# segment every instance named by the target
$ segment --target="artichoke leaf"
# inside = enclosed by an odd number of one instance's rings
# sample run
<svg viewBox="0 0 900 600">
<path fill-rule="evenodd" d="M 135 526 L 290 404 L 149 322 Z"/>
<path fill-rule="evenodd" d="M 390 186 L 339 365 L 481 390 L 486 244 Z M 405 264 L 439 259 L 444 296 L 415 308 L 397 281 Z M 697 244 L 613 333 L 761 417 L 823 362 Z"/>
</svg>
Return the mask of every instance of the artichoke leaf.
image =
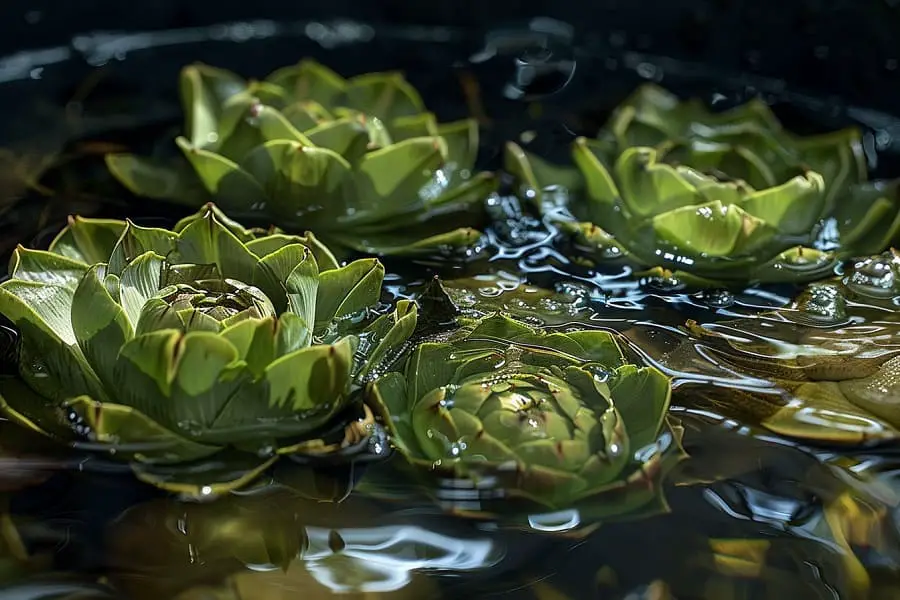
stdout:
<svg viewBox="0 0 900 600">
<path fill-rule="evenodd" d="M 639 368 L 633 365 L 623 365 L 617 369 L 610 385 L 613 401 L 624 421 L 627 434 L 634 451 L 640 450 L 657 441 L 663 428 L 670 404 L 671 388 L 668 378 L 657 369 L 645 367 Z"/>
<path fill-rule="evenodd" d="M 186 217 L 178 221 L 171 230 L 180 234 L 189 226 L 197 221 L 206 220 L 213 220 L 225 228 L 233 235 L 242 242 L 247 243 L 257 238 L 258 230 L 247 229 L 238 222 L 228 216 L 214 203 L 208 202 L 193 214 Z"/>
<path fill-rule="evenodd" d="M 408 83 L 400 72 L 384 72 L 359 75 L 348 80 L 344 93 L 343 104 L 350 108 L 375 116 L 385 122 L 389 123 L 398 118 L 417 115 L 425 111 L 425 106 L 418 92 Z"/>
<path fill-rule="evenodd" d="M 311 233 L 307 231 L 303 236 L 282 234 L 271 234 L 246 243 L 246 248 L 259 258 L 263 258 L 283 247 L 292 244 L 302 244 L 311 250 L 320 271 L 335 269 L 340 266 L 336 258 L 330 250 Z"/>
<path fill-rule="evenodd" d="M 20 245 L 14 249 L 10 262 L 9 276 L 16 279 L 38 283 L 56 285 L 74 290 L 88 269 L 88 265 L 80 261 L 53 252 L 27 249 Z"/>
<path fill-rule="evenodd" d="M 182 160 L 175 161 L 158 159 L 126 153 L 111 153 L 104 156 L 107 167 L 114 177 L 132 193 L 138 196 L 171 201 L 190 206 L 202 203 L 207 196 L 207 192 L 193 169 Z"/>
<path fill-rule="evenodd" d="M 168 230 L 157 228 L 141 227 L 128 220 L 125 229 L 113 249 L 109 257 L 107 273 L 120 276 L 128 263 L 147 252 L 153 252 L 162 257 L 167 257 L 175 248 L 176 234 Z"/>
<path fill-rule="evenodd" d="M 297 64 L 281 68 L 268 75 L 265 81 L 283 88 L 290 97 L 301 100 L 315 102 L 324 106 L 334 105 L 343 94 L 347 85 L 346 80 L 332 70 L 318 62 L 310 59 L 305 59 Z"/>
<path fill-rule="evenodd" d="M 267 366 L 276 358 L 275 334 L 278 323 L 274 317 L 263 319 L 250 319 L 238 322 L 221 330 L 221 336 L 230 342 L 237 352 L 237 359 L 246 363 L 249 370 L 257 380 L 263 375 Z"/>
<path fill-rule="evenodd" d="M 898 393 L 900 393 L 900 357 L 893 357 L 880 366 L 876 372 L 866 377 L 842 381 L 838 383 L 841 392 L 854 404 L 868 411 L 896 427 L 900 427 L 900 402 L 898 402 Z"/>
<path fill-rule="evenodd" d="M 177 137 L 176 142 L 192 165 L 197 175 L 209 194 L 217 200 L 220 204 L 228 209 L 239 211 L 266 198 L 266 192 L 251 174 L 244 170 L 235 162 L 216 153 L 193 146 L 184 137 Z"/>
<path fill-rule="evenodd" d="M 454 187 L 447 190 L 438 196 L 428 201 L 428 206 L 432 213 L 446 214 L 450 211 L 471 211 L 474 204 L 481 212 L 483 200 L 497 189 L 498 183 L 496 176 L 492 173 L 482 172 L 467 180 L 461 181 Z M 417 223 L 434 215 L 427 212 L 425 215 L 417 215 Z"/>
<path fill-rule="evenodd" d="M 275 336 L 275 340 L 276 356 L 281 356 L 289 354 L 306 347 L 312 343 L 313 337 L 313 333 L 311 325 L 301 317 L 293 313 L 288 312 L 281 315 L 276 323 Z"/>
<path fill-rule="evenodd" d="M 796 246 L 786 250 L 771 260 L 761 264 L 752 271 L 752 280 L 771 282 L 786 282 L 809 281 L 823 278 L 833 273 L 834 268 L 838 263 L 835 254 L 830 252 L 823 252 L 817 249 L 803 246 Z"/>
<path fill-rule="evenodd" d="M 852 187 L 842 202 L 837 204 L 834 216 L 838 231 L 837 242 L 855 254 L 876 254 L 897 240 L 900 229 L 900 180 L 870 182 Z"/>
<path fill-rule="evenodd" d="M 86 359 L 94 368 L 101 382 L 109 389 L 115 389 L 114 367 L 121 347 L 134 336 L 134 322 L 129 317 L 126 310 L 111 296 L 106 283 L 105 265 L 100 264 L 91 267 L 74 293 L 71 315 L 71 322 L 76 339 Z"/>
<path fill-rule="evenodd" d="M 434 170 L 443 166 L 446 154 L 446 143 L 440 138 L 412 138 L 365 154 L 353 176 L 353 185 L 344 192 L 352 195 L 353 201 L 347 200 L 348 206 L 354 206 L 366 220 L 378 220 L 399 213 L 404 213 L 421 206 L 423 202 L 420 193 L 434 180 Z M 350 221 L 355 221 L 360 218 L 351 216 Z"/>
<path fill-rule="evenodd" d="M 245 282 L 252 281 L 255 267 L 258 259 L 235 234 L 216 217 L 215 213 L 210 211 L 205 216 L 190 223 L 181 231 L 176 242 L 177 262 L 196 264 L 215 264 L 223 277 Z"/>
<path fill-rule="evenodd" d="M 714 141 L 700 140 L 692 140 L 683 144 L 665 142 L 657 147 L 663 160 L 673 166 L 690 165 L 690 169 L 699 174 L 715 171 L 727 174 L 733 183 L 744 182 L 755 188 L 762 189 L 777 185 L 781 182 L 764 159 L 748 147 Z M 710 180 L 711 178 L 701 175 L 705 179 Z M 710 196 L 710 200 L 717 199 Z"/>
<path fill-rule="evenodd" d="M 860 130 L 856 126 L 828 133 L 804 137 L 798 137 L 792 140 L 797 150 L 800 160 L 811 169 L 822 175 L 825 184 L 826 206 L 830 211 L 835 207 L 837 202 L 850 186 L 864 182 L 869 174 Z"/>
<path fill-rule="evenodd" d="M 453 255 L 458 251 L 477 248 L 484 235 L 480 230 L 464 227 L 423 238 L 410 234 L 405 235 L 401 233 L 365 234 L 361 236 L 350 236 L 334 234 L 328 236 L 343 245 L 361 252 L 391 256 L 417 258 L 427 258 L 439 256 Z"/>
<path fill-rule="evenodd" d="M 141 334 L 123 345 L 114 371 L 117 383 L 117 402 L 134 408 L 161 424 L 198 441 L 206 441 L 223 407 L 247 384 L 250 374 L 244 362 L 239 359 L 238 350 L 226 339 L 215 333 L 204 331 L 190 331 L 186 334 L 170 329 Z"/>
<path fill-rule="evenodd" d="M 388 405 L 392 414 L 396 415 L 408 413 L 417 399 L 425 396 L 428 392 L 452 381 L 461 359 L 454 355 L 452 348 L 446 344 L 426 342 L 418 345 L 409 358 L 406 369 L 406 379 L 409 383 L 408 397 L 404 399 L 404 406 L 399 406 L 399 399 L 392 398 Z"/>
<path fill-rule="evenodd" d="M 900 432 L 896 428 L 867 410 L 856 405 L 847 398 L 838 382 L 822 381 L 800 383 L 789 386 L 791 401 L 761 422 L 763 426 L 777 434 L 793 438 L 853 445 L 859 445 L 879 441 L 896 440 Z"/>
<path fill-rule="evenodd" d="M 489 342 L 504 348 L 511 342 L 523 338 L 529 338 L 535 335 L 533 330 L 523 323 L 500 314 L 494 314 L 480 321 L 469 331 L 460 331 L 460 335 L 465 333 L 466 341 L 482 344 Z"/>
<path fill-rule="evenodd" d="M 372 344 L 373 348 L 367 354 L 366 362 L 357 377 L 362 380 L 385 367 L 389 358 L 396 358 L 396 354 L 410 338 L 416 329 L 418 312 L 417 305 L 413 302 L 401 299 L 393 312 L 381 316 L 365 329 L 363 334 L 367 336 L 367 343 Z"/>
<path fill-rule="evenodd" d="M 740 207 L 749 214 L 787 234 L 794 235 L 808 234 L 823 214 L 825 200 L 823 195 L 825 183 L 820 174 L 809 172 L 804 176 L 798 176 L 781 185 L 754 192 L 745 197 L 740 203 Z"/>
<path fill-rule="evenodd" d="M 663 210 L 676 210 L 680 208 L 693 208 L 692 204 L 697 200 L 698 190 L 684 179 L 674 167 L 657 161 L 658 153 L 654 148 L 635 147 L 626 149 L 617 159 L 613 168 L 621 190 L 621 197 L 627 209 L 638 218 L 647 218 Z"/>
<path fill-rule="evenodd" d="M 332 198 L 351 172 L 351 166 L 345 159 L 332 150 L 304 145 L 288 140 L 274 140 L 257 147 L 242 160 L 241 167 L 253 176 L 273 205 L 269 207 L 273 212 L 292 218 L 305 215 L 312 219 L 322 218 L 318 213 L 332 214 L 341 207 L 322 205 L 323 199 Z"/>
<path fill-rule="evenodd" d="M 536 201 L 540 200 L 542 190 L 547 186 L 552 184 L 566 189 L 570 195 L 577 194 L 585 188 L 585 178 L 577 168 L 565 167 L 550 163 L 533 154 L 527 152 L 518 145 L 512 142 L 507 142 L 504 156 L 504 169 L 513 176 L 531 192 L 526 197 Z M 597 197 L 606 198 L 601 191 Z"/>
<path fill-rule="evenodd" d="M 143 482 L 173 493 L 189 495 L 195 497 L 214 497 L 245 487 L 259 477 L 276 462 L 277 456 L 263 458 L 249 453 L 225 450 L 213 459 L 208 458 L 191 463 L 166 465 L 161 464 L 131 463 L 136 478 Z"/>
<path fill-rule="evenodd" d="M 97 402 L 86 396 L 80 396 L 67 401 L 66 407 L 76 413 L 89 429 L 90 441 L 105 445 L 103 449 L 112 450 L 142 463 L 155 464 L 177 463 L 205 458 L 214 454 L 221 449 L 217 446 L 197 443 L 168 429 L 132 407 L 108 402 Z"/>
<path fill-rule="evenodd" d="M 19 331 L 22 340 L 19 360 L 20 374 L 27 384 L 41 395 L 57 401 L 73 395 L 88 394 L 98 398 L 105 398 L 101 383 L 79 348 L 70 318 L 74 291 L 68 287 L 17 280 L 8 280 L 0 286 L 0 312 L 12 321 Z"/>
<path fill-rule="evenodd" d="M 50 400 L 38 394 L 21 379 L 14 377 L 0 377 L 0 412 L 4 417 L 26 429 L 62 440 L 68 440 L 72 435 L 72 429 L 64 414 L 60 411 L 58 403 Z"/>
<path fill-rule="evenodd" d="M 419 114 L 396 118 L 391 123 L 391 131 L 392 137 L 395 142 L 417 137 L 435 137 L 443 135 L 439 131 L 439 125 L 436 117 L 433 113 L 427 112 Z"/>
<path fill-rule="evenodd" d="M 299 131 L 304 132 L 314 128 L 324 121 L 328 121 L 334 118 L 329 111 L 320 104 L 312 101 L 302 101 L 293 103 L 281 109 L 282 115 L 290 122 L 293 127 Z"/>
<path fill-rule="evenodd" d="M 323 123 L 308 131 L 307 134 L 312 143 L 319 147 L 325 148 L 333 151 L 342 157 L 351 165 L 357 165 L 371 148 L 377 147 L 368 125 L 359 118 L 347 117 Z"/>
<path fill-rule="evenodd" d="M 446 159 L 448 164 L 452 165 L 454 173 L 459 173 L 463 171 L 470 171 L 475 167 L 479 146 L 479 126 L 477 120 L 471 118 L 437 125 L 436 133 L 427 135 L 437 135 L 445 140 L 447 147 Z"/>
<path fill-rule="evenodd" d="M 708 203 L 683 207 L 659 214 L 653 217 L 652 222 L 657 235 L 680 249 L 688 250 L 696 254 L 715 257 L 728 257 L 737 254 L 746 254 L 775 235 L 773 228 L 761 220 L 747 213 L 736 205 L 723 205 L 719 200 Z"/>
<path fill-rule="evenodd" d="M 239 164 L 255 148 L 271 140 L 289 140 L 305 146 L 314 145 L 308 137 L 296 129 L 284 115 L 274 108 L 263 104 L 257 98 L 242 98 L 241 100 L 230 103 L 223 113 L 220 125 L 220 142 L 207 149 Z"/>
<path fill-rule="evenodd" d="M 321 332 L 336 319 L 355 314 L 379 302 L 384 274 L 384 266 L 376 259 L 359 259 L 343 267 L 319 273 L 318 291 L 315 303 L 315 332 Z"/>
<path fill-rule="evenodd" d="M 330 415 L 342 408 L 349 392 L 351 370 L 358 341 L 354 336 L 347 336 L 334 344 L 309 346 L 277 359 L 266 368 L 265 378 L 269 385 L 269 405 L 275 407 L 286 407 L 295 412 L 324 412 Z"/>
<path fill-rule="evenodd" d="M 594 205 L 598 205 L 602 214 L 604 207 L 610 206 L 619 201 L 622 195 L 603 159 L 602 148 L 595 142 L 580 137 L 575 140 L 573 151 L 573 159 L 583 178 L 583 186 L 589 201 Z M 561 184 L 566 185 L 567 180 L 563 179 Z M 597 210 L 589 207 L 588 211 Z"/>
<path fill-rule="evenodd" d="M 229 71 L 198 63 L 184 68 L 181 73 L 179 85 L 182 105 L 185 113 L 185 129 L 192 144 L 201 147 L 217 137 L 218 125 L 225 102 L 246 89 L 246 81 Z"/>
<path fill-rule="evenodd" d="M 609 332 L 598 330 L 582 330 L 564 334 L 582 347 L 577 355 L 584 360 L 611 366 L 615 366 L 623 361 L 623 355 L 620 347 L 614 336 Z"/>
<path fill-rule="evenodd" d="M 125 223 L 118 220 L 85 218 L 76 216 L 69 218 L 67 226 L 50 242 L 48 251 L 79 261 L 87 265 L 106 262 L 109 258 L 125 227 Z"/>
<path fill-rule="evenodd" d="M 411 407 L 407 385 L 407 380 L 402 374 L 395 372 L 390 372 L 369 384 L 369 392 L 367 396 L 377 405 L 383 413 L 390 416 L 390 420 L 386 424 L 395 435 L 391 435 L 391 444 L 401 452 L 410 457 L 421 455 L 421 448 L 412 448 L 408 445 L 417 441 L 409 416 Z"/>
<path fill-rule="evenodd" d="M 319 284 L 319 274 L 314 255 L 305 245 L 290 245 L 267 256 L 257 264 L 257 275 L 254 279 L 264 291 L 273 290 L 268 295 L 276 305 L 279 313 L 287 310 L 300 317 L 311 327 L 315 322 L 317 295 Z"/>
<path fill-rule="evenodd" d="M 255 380 L 261 378 L 269 364 L 278 357 L 286 355 L 309 346 L 312 340 L 312 331 L 302 318 L 292 313 L 284 313 L 277 318 L 253 319 L 244 320 L 227 327 L 221 331 L 221 335 L 231 343 L 237 351 L 238 359 L 246 363 Z"/>
<path fill-rule="evenodd" d="M 354 229 L 354 235 L 342 235 L 340 230 L 327 232 L 331 238 L 340 239 L 342 244 L 364 251 L 367 246 L 389 249 L 392 254 L 424 237 L 422 232 L 439 231 L 430 238 L 445 234 L 447 226 L 462 222 L 474 224 L 484 220 L 484 199 L 497 189 L 497 179 L 493 174 L 484 172 L 460 183 L 436 195 L 432 193 L 436 188 L 427 188 L 420 193 L 420 198 L 425 204 L 422 210 L 413 210 L 403 213 L 386 215 L 375 211 L 364 211 L 345 216 L 342 220 L 345 225 Z M 359 235 L 364 235 L 369 242 L 353 241 Z M 464 227 L 455 231 L 463 231 L 472 228 Z M 396 237 L 396 242 L 391 242 Z"/>
<path fill-rule="evenodd" d="M 119 283 L 119 291 L 121 306 L 133 330 L 137 329 L 145 303 L 160 291 L 160 285 L 165 264 L 165 259 L 154 252 L 150 251 L 137 257 L 123 268 Z"/>
</svg>

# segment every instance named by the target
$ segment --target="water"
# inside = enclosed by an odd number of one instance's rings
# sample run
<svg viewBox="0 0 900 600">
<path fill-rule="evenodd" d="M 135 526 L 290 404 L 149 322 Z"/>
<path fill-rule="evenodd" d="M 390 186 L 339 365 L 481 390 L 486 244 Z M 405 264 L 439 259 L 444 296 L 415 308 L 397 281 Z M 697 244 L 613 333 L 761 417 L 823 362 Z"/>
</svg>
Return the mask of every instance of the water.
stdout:
<svg viewBox="0 0 900 600">
<path fill-rule="evenodd" d="M 672 469 L 652 510 L 600 523 L 585 509 L 500 518 L 484 509 L 496 505 L 496 490 L 458 481 L 437 481 L 429 490 L 398 476 L 399 458 L 317 471 L 283 460 L 249 488 L 224 498 L 167 496 L 134 480 L 128 468 L 83 449 L 67 450 L 3 423 L 0 429 L 0 595 L 11 598 L 148 598 L 271 600 L 293 597 L 666 600 L 802 598 L 880 600 L 900 594 L 898 432 L 886 421 L 844 405 L 816 411 L 782 375 L 808 340 L 857 344 L 838 359 L 863 367 L 872 354 L 900 348 L 897 314 L 880 302 L 846 307 L 851 319 L 822 326 L 821 314 L 834 315 L 826 294 L 812 300 L 807 323 L 789 319 L 798 288 L 786 286 L 695 293 L 665 276 L 635 280 L 628 268 L 613 264 L 597 270 L 571 261 L 554 228 L 527 213 L 507 182 L 488 207 L 494 220 L 481 253 L 464 263 L 442 256 L 415 263 L 387 259 L 386 287 L 393 299 L 410 297 L 440 274 L 466 317 L 500 309 L 549 329 L 594 328 L 622 333 L 631 355 L 673 376 L 673 414 L 684 428 L 683 445 L 690 457 Z M 527 139 L 535 152 L 561 157 L 575 135 L 594 132 L 612 106 L 640 81 L 652 80 L 727 107 L 761 91 L 796 127 L 831 127 L 854 119 L 868 128 L 869 165 L 880 176 L 900 173 L 896 118 L 860 107 L 832 106 L 781 81 L 701 70 L 695 65 L 634 51 L 622 33 L 597 53 L 596 40 L 581 46 L 565 23 L 541 19 L 498 29 L 482 40 L 455 28 L 376 28 L 357 23 L 234 23 L 208 28 L 115 37 L 105 33 L 80 36 L 68 47 L 2 62 L 0 99 L 32 87 L 48 112 L 26 110 L 8 132 L 17 171 L 3 170 L 9 199 L 0 210 L 4 253 L 16 242 L 45 245 L 69 213 L 138 217 L 144 223 L 172 223 L 176 209 L 122 198 L 103 173 L 101 153 L 120 147 L 152 147 L 177 127 L 178 107 L 172 102 L 176 69 L 189 60 L 204 60 L 258 76 L 292 58 L 310 54 L 346 73 L 404 66 L 431 106 L 445 120 L 473 114 L 484 126 L 481 167 L 498 169 L 503 139 Z M 733 334 L 748 341 L 731 347 L 714 333 Z M 62 71 L 90 73 L 72 82 Z M 821 423 L 834 433 L 823 440 Z"/>
</svg>

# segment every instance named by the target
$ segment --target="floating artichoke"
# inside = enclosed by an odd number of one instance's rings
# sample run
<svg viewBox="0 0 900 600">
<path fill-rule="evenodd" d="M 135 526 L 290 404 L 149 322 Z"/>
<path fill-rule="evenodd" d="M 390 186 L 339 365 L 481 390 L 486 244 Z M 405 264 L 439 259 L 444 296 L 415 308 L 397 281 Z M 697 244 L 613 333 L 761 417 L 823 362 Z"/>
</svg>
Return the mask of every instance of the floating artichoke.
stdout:
<svg viewBox="0 0 900 600">
<path fill-rule="evenodd" d="M 894 250 L 881 255 L 857 261 L 840 277 L 810 285 L 790 306 L 746 318 L 701 325 L 693 321 L 687 322 L 685 346 L 702 349 L 703 356 L 731 375 L 745 378 L 736 388 L 713 386 L 700 382 L 679 387 L 692 402 L 711 403 L 715 409 L 744 422 L 755 422 L 776 433 L 793 438 L 857 446 L 896 441 L 900 436 L 900 385 L 900 320 L 895 307 L 900 297 L 900 259 Z"/>
<path fill-rule="evenodd" d="M 839 258 L 883 251 L 900 232 L 899 182 L 868 182 L 860 134 L 855 128 L 805 138 L 786 133 L 767 105 L 758 99 L 723 113 L 713 113 L 698 101 L 684 102 L 655 86 L 644 86 L 618 107 L 596 141 L 578 137 L 572 155 L 577 168 L 558 167 L 529 154 L 513 143 L 507 147 L 506 165 L 545 212 L 597 260 L 626 258 L 639 265 L 689 275 L 695 280 L 732 281 L 809 281 L 828 274 Z"/>
<path fill-rule="evenodd" d="M 585 497 L 603 493 L 609 501 L 592 503 L 592 515 L 606 518 L 644 508 L 662 496 L 654 484 L 681 453 L 679 432 L 667 420 L 671 383 L 659 370 L 627 364 L 613 335 L 599 330 L 546 334 L 502 315 L 491 315 L 454 332 L 445 341 L 421 343 L 408 358 L 405 374 L 392 372 L 370 384 L 371 395 L 384 404 L 392 419 L 394 445 L 412 464 L 425 470 L 447 471 L 454 478 L 474 480 L 477 484 L 491 482 L 505 494 L 550 508 L 567 508 Z"/>
<path fill-rule="evenodd" d="M 199 64 L 186 67 L 181 74 L 182 103 L 186 115 L 185 136 L 176 140 L 193 169 L 184 170 L 129 154 L 110 154 L 106 160 L 113 174 L 136 194 L 195 205 L 211 197 L 230 215 L 272 219 L 284 227 L 311 229 L 328 243 L 366 252 L 399 255 L 417 255 L 476 247 L 482 236 L 475 228 L 483 222 L 483 200 L 496 187 L 492 174 L 472 174 L 478 149 L 478 125 L 473 119 L 441 124 L 425 108 L 420 97 L 399 72 L 371 73 L 346 80 L 321 65 L 309 60 L 274 72 L 261 82 L 248 82 L 230 72 Z"/>
<path fill-rule="evenodd" d="M 334 459 L 365 449 L 374 425 L 374 413 L 351 396 L 355 386 L 406 340 L 415 327 L 417 312 L 414 303 L 400 301 L 393 312 L 376 317 L 373 309 L 379 304 L 384 269 L 376 259 L 357 260 L 341 268 L 317 238 L 246 230 L 210 205 L 169 229 L 141 227 L 129 221 L 73 218 L 46 251 L 17 248 L 11 261 L 10 278 L 0 286 L 0 312 L 14 323 L 20 334 L 19 362 L 21 378 L 0 379 L 0 407 L 7 417 L 38 432 L 100 448 L 132 462 L 140 476 L 170 489 L 190 490 L 240 485 L 283 454 Z M 212 459 L 222 462 L 221 473 L 209 469 Z"/>
</svg>

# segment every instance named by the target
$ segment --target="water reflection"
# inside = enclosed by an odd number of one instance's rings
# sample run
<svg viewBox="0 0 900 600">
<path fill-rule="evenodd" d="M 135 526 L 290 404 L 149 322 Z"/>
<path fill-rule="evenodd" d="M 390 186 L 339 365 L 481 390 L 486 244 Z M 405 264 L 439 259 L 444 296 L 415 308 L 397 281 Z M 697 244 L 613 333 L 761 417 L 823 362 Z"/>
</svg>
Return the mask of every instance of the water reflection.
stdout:
<svg viewBox="0 0 900 600">
<path fill-rule="evenodd" d="M 384 514 L 372 503 L 354 496 L 341 503 L 312 500 L 281 486 L 271 486 L 251 494 L 229 496 L 212 503 L 192 504 L 163 499 L 134 507 L 113 523 L 109 531 L 114 582 L 134 598 L 172 597 L 180 590 L 199 584 L 227 579 L 240 572 L 255 572 L 264 581 L 274 578 L 296 587 L 305 579 L 335 593 L 383 593 L 414 587 L 421 572 L 439 572 L 449 576 L 492 568 L 505 558 L 504 543 L 467 526 L 451 527 L 436 514 L 426 518 Z"/>
</svg>

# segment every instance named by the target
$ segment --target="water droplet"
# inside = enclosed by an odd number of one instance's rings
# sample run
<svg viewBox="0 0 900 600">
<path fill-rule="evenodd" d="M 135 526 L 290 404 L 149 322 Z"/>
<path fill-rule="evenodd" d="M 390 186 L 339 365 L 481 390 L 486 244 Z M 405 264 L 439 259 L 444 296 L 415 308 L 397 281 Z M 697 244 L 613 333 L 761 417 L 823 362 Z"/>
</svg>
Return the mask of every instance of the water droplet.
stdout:
<svg viewBox="0 0 900 600">
<path fill-rule="evenodd" d="M 857 293 L 868 296 L 885 298 L 897 295 L 898 291 L 898 275 L 897 270 L 900 266 L 900 257 L 888 252 L 880 256 L 867 258 L 858 262 L 851 267 L 851 272 L 844 280 L 847 287 Z"/>
<path fill-rule="evenodd" d="M 666 271 L 660 274 L 654 274 L 646 277 L 641 280 L 641 285 L 648 287 L 667 293 L 679 291 L 683 289 L 686 285 L 683 281 L 671 273 Z"/>
<path fill-rule="evenodd" d="M 593 364 L 589 364 L 584 367 L 588 372 L 590 372 L 594 380 L 599 383 L 604 383 L 608 381 L 611 375 L 610 371 L 605 366 Z"/>
<path fill-rule="evenodd" d="M 458 442 L 451 443 L 448 448 L 448 458 L 460 458 L 463 454 L 467 448 L 466 442 L 460 441 L 456 441 Z"/>
<path fill-rule="evenodd" d="M 706 304 L 712 308 L 717 309 L 732 307 L 736 300 L 734 294 L 727 290 L 723 289 L 719 289 L 715 290 L 706 290 L 697 295 Z"/>
<path fill-rule="evenodd" d="M 40 358 L 33 358 L 28 364 L 28 369 L 32 377 L 37 378 L 46 378 L 50 376 L 47 366 Z"/>
<path fill-rule="evenodd" d="M 794 304 L 797 311 L 796 316 L 805 321 L 812 321 L 818 324 L 834 324 L 845 321 L 847 317 L 846 308 L 846 300 L 837 285 L 827 284 L 813 284 L 804 291 Z"/>
</svg>

